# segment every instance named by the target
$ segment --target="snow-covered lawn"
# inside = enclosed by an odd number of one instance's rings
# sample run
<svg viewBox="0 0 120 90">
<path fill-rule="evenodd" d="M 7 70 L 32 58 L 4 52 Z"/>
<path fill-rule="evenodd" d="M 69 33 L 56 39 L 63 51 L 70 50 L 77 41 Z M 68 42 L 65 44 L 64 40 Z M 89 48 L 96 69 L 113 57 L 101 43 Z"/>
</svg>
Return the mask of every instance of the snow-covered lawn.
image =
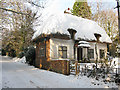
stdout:
<svg viewBox="0 0 120 90">
<path fill-rule="evenodd" d="M 116 88 L 114 87 L 118 88 L 118 86 L 114 83 L 109 83 L 105 84 L 104 82 L 98 81 L 94 79 L 90 78 L 88 78 L 85 76 L 79 76 L 71 75 L 67 76 L 57 73 L 49 71 L 36 68 L 32 66 L 29 66 L 26 64 L 18 62 L 15 62 L 15 58 L 14 60 L 9 58 L 10 57 L 2 57 L 2 61 L 0 63 L 2 63 L 2 88 L 109 88 L 107 87 Z"/>
</svg>

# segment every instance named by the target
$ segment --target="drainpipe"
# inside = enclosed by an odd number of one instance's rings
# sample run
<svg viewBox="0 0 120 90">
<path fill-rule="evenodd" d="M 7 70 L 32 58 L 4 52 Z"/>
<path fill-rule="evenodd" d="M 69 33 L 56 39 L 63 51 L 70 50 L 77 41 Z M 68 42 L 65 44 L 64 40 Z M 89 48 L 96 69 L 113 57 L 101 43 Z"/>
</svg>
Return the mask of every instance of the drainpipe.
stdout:
<svg viewBox="0 0 120 90">
<path fill-rule="evenodd" d="M 95 45 L 96 57 L 96 69 L 97 69 L 98 57 L 97 46 L 99 45 L 97 45 L 99 41 L 100 43 L 99 38 L 102 36 L 100 34 L 94 33 L 94 37 L 95 36 L 97 40 Z"/>
<path fill-rule="evenodd" d="M 96 57 L 96 70 L 97 68 L 98 58 L 97 47 L 97 41 L 95 45 Z"/>
<path fill-rule="evenodd" d="M 120 8 L 120 4 L 119 0 L 116 0 L 117 2 L 118 14 L 118 27 L 119 33 L 119 37 L 118 44 L 120 41 L 120 10 L 119 6 Z"/>
<path fill-rule="evenodd" d="M 46 56 L 46 45 L 47 37 L 45 37 L 44 41 L 45 39 L 45 58 Z"/>
</svg>

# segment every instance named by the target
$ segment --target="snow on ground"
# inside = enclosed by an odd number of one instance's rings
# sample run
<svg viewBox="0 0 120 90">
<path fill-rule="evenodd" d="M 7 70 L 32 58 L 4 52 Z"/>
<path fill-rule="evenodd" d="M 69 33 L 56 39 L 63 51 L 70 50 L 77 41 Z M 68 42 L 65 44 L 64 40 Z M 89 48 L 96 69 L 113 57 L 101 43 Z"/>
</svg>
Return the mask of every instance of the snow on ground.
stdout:
<svg viewBox="0 0 120 90">
<path fill-rule="evenodd" d="M 120 58 L 116 57 L 115 59 L 114 57 L 111 63 L 111 67 L 115 68 L 119 68 L 118 67 L 120 68 L 119 65 L 120 65 Z"/>
<path fill-rule="evenodd" d="M 2 89 L 2 73 L 0 73 L 0 90 Z M 0 68 L 0 72 L 2 72 L 2 63 L 0 62 Z M 0 61 L 2 60 L 2 57 L 0 55 Z"/>
<path fill-rule="evenodd" d="M 5 88 L 106 88 L 111 87 L 115 88 L 116 87 L 117 89 L 117 85 L 114 83 L 110 83 L 104 84 L 106 83 L 99 81 L 95 81 L 97 80 L 90 78 L 85 77 L 87 76 L 77 76 L 71 75 L 67 76 L 57 73 L 49 71 L 36 68 L 32 67 L 34 66 L 29 66 L 26 64 L 17 62 L 17 63 L 13 60 L 7 57 L 3 57 L 2 60 L 2 80 L 3 78 L 2 83 L 2 87 Z"/>
<path fill-rule="evenodd" d="M 93 69 L 93 65 L 95 65 L 95 63 L 80 63 L 80 69 L 81 71 L 83 67 L 84 70 L 85 66 L 87 66 L 85 67 L 92 70 Z"/>
<path fill-rule="evenodd" d="M 21 58 L 16 58 L 18 57 L 13 58 L 14 63 L 15 62 L 26 63 L 26 59 L 25 56 Z"/>
<path fill-rule="evenodd" d="M 120 58 L 116 57 L 117 58 L 113 58 L 113 60 L 111 62 L 111 66 L 114 70 L 115 73 L 117 68 L 118 70 L 117 71 L 120 75 Z"/>
</svg>

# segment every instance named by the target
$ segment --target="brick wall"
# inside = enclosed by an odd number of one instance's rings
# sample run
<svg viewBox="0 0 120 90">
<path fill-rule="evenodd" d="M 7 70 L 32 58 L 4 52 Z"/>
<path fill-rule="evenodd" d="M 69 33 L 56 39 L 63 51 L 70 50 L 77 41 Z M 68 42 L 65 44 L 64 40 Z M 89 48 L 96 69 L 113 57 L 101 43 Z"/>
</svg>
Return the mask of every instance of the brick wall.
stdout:
<svg viewBox="0 0 120 90">
<path fill-rule="evenodd" d="M 70 68 L 69 61 L 65 60 L 52 60 L 54 61 L 50 61 L 50 70 L 60 73 L 67 75 L 71 74 L 70 73 Z"/>
</svg>

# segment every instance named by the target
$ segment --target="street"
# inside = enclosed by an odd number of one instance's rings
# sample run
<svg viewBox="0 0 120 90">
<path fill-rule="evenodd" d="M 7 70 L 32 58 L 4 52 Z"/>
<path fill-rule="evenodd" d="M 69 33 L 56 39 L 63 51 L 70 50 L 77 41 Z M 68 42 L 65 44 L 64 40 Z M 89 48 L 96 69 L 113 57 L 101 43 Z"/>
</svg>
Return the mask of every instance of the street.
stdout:
<svg viewBox="0 0 120 90">
<path fill-rule="evenodd" d="M 1 60 L 0 59 L 0 64 L 2 64 L 2 70 L 0 70 L 2 72 L 1 74 L 2 78 L 1 77 L 0 79 L 2 79 L 2 82 L 0 85 L 0 87 L 2 83 L 2 87 L 3 88 L 105 88 L 110 87 L 112 88 L 117 87 L 114 83 L 110 84 L 104 84 L 103 82 L 97 81 L 96 80 L 91 78 L 87 78 L 86 76 L 77 76 L 71 75 L 67 76 L 57 73 L 49 71 L 36 68 L 32 67 L 34 66 L 29 66 L 26 64 L 14 62 L 10 57 L 4 56 L 5 57 L 0 56 Z"/>
</svg>

